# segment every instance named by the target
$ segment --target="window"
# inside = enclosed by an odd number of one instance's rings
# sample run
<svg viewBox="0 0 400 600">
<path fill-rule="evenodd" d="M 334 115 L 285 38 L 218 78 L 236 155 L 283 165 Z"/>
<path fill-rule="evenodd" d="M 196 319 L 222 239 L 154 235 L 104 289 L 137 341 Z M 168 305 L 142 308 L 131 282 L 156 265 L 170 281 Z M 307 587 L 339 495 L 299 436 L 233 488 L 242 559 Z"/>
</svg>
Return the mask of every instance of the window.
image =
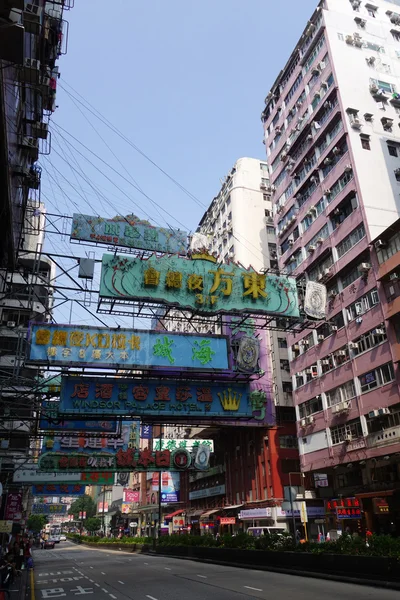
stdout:
<svg viewBox="0 0 400 600">
<path fill-rule="evenodd" d="M 330 268 L 333 264 L 333 258 L 331 253 L 320 262 L 312 269 L 308 273 L 309 280 L 313 281 L 317 281 L 321 275 L 325 276 L 325 271 Z"/>
<path fill-rule="evenodd" d="M 386 261 L 393 256 L 398 252 L 400 252 L 400 232 L 395 233 L 390 239 L 386 241 L 386 248 L 379 248 L 377 251 L 378 260 L 379 264 L 381 264 Z"/>
<path fill-rule="evenodd" d="M 400 169 L 397 169 L 394 171 L 395 175 L 396 181 L 400 182 Z"/>
<path fill-rule="evenodd" d="M 360 240 L 364 238 L 366 234 L 364 224 L 362 223 L 354 230 L 338 244 L 336 248 L 338 253 L 338 257 L 340 258 L 359 242 Z"/>
<path fill-rule="evenodd" d="M 279 438 L 279 444 L 280 448 L 293 449 L 297 449 L 298 447 L 298 440 L 297 436 L 293 435 L 280 435 Z"/>
<path fill-rule="evenodd" d="M 319 53 L 325 42 L 325 38 L 323 34 L 318 41 L 316 43 L 311 53 L 304 66 L 304 72 L 307 73 L 311 67 L 315 59 Z"/>
<path fill-rule="evenodd" d="M 326 393 L 328 408 L 340 402 L 347 401 L 355 397 L 356 393 L 355 384 L 352 379 L 341 386 L 333 389 Z"/>
<path fill-rule="evenodd" d="M 261 171 L 264 171 L 268 173 L 268 165 L 264 163 L 260 163 L 260 167 Z"/>
<path fill-rule="evenodd" d="M 361 270 L 361 266 L 362 262 L 359 263 L 359 264 L 353 267 L 349 270 L 346 273 L 346 274 L 341 277 L 343 288 L 346 288 L 363 275 L 363 273 Z"/>
<path fill-rule="evenodd" d="M 290 371 L 289 360 L 285 359 L 280 359 L 280 369 L 288 372 Z"/>
<path fill-rule="evenodd" d="M 288 348 L 287 340 L 284 338 L 278 338 L 278 344 L 279 348 Z"/>
<path fill-rule="evenodd" d="M 299 405 L 299 410 L 300 418 L 304 418 L 318 412 L 323 410 L 322 400 L 320 395 L 316 397 L 311 399 Z"/>
<path fill-rule="evenodd" d="M 384 324 L 366 333 L 353 341 L 359 346 L 355 350 L 355 354 L 358 355 L 371 349 L 375 347 L 383 342 L 387 340 L 386 330 Z"/>
<path fill-rule="evenodd" d="M 296 413 L 294 407 L 276 406 L 276 420 L 278 425 L 280 424 L 287 423 L 292 422 L 290 423 L 296 422 Z"/>
<path fill-rule="evenodd" d="M 398 150 L 396 145 L 392 143 L 387 143 L 388 152 L 390 156 L 397 157 L 398 157 Z"/>
<path fill-rule="evenodd" d="M 336 426 L 330 428 L 332 443 L 334 445 L 353 439 L 359 438 L 363 436 L 362 428 L 361 424 L 360 419 L 354 419 L 356 420 L 349 421 L 345 424 Z"/>
<path fill-rule="evenodd" d="M 349 216 L 356 210 L 357 206 L 357 201 L 356 196 L 351 196 L 353 197 L 348 197 L 342 202 L 338 206 L 333 212 L 333 214 L 331 217 L 331 221 L 333 229 L 334 230 Z"/>
<path fill-rule="evenodd" d="M 395 86 L 391 83 L 380 80 L 372 79 L 371 77 L 370 82 L 374 84 L 381 90 L 388 93 L 392 93 L 395 92 Z"/>
<path fill-rule="evenodd" d="M 379 298 L 378 294 L 377 289 L 374 289 L 369 292 L 350 305 L 347 309 L 347 316 L 349 321 L 356 319 L 359 316 L 363 314 L 369 310 L 374 306 L 379 303 Z"/>
<path fill-rule="evenodd" d="M 308 243 L 305 248 L 307 252 L 310 252 L 310 247 L 316 247 L 324 240 L 329 237 L 329 235 L 328 224 L 325 224 Z M 313 250 L 313 248 L 311 248 L 311 253 Z"/>
<path fill-rule="evenodd" d="M 370 141 L 370 136 L 365 134 L 364 135 L 360 135 L 361 143 L 362 148 L 365 150 L 371 150 Z"/>
<path fill-rule="evenodd" d="M 302 73 L 300 73 L 297 77 L 285 98 L 285 105 L 287 106 L 290 101 L 294 95 L 301 83 L 303 78 Z"/>
<path fill-rule="evenodd" d="M 394 380 L 394 374 L 393 365 L 391 362 L 384 365 L 366 373 L 360 376 L 359 378 L 361 389 L 361 393 L 365 393 L 373 389 L 386 384 L 387 383 Z"/>
<path fill-rule="evenodd" d="M 368 7 L 367 8 L 367 12 L 370 17 L 376 18 L 377 9 L 372 8 Z"/>
<path fill-rule="evenodd" d="M 283 459 L 281 463 L 283 473 L 299 473 L 300 471 L 300 461 L 296 459 Z M 271 490 L 271 498 L 273 497 L 273 493 Z M 295 447 L 298 448 L 298 446 Z"/>
<path fill-rule="evenodd" d="M 271 235 L 275 235 L 275 231 L 274 227 L 268 226 L 267 227 L 267 233 Z"/>
</svg>

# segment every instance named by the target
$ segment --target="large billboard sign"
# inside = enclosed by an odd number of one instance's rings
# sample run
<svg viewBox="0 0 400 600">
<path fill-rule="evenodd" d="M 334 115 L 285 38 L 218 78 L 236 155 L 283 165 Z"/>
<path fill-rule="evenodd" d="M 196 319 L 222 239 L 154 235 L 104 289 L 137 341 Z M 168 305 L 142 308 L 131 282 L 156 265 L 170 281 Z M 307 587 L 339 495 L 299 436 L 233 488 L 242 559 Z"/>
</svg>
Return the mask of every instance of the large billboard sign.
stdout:
<svg viewBox="0 0 400 600">
<path fill-rule="evenodd" d="M 105 472 L 78 472 L 70 473 L 40 472 L 37 464 L 32 465 L 26 465 L 14 471 L 13 476 L 13 483 L 43 484 L 62 484 L 66 483 L 71 484 L 94 485 L 113 485 L 115 477 L 113 472 Z"/>
<path fill-rule="evenodd" d="M 194 439 L 170 439 L 172 438 L 165 439 L 153 438 L 153 450 L 160 450 L 167 449 L 171 451 L 176 449 L 181 448 L 185 449 L 191 452 L 197 449 L 200 445 L 209 446 L 210 452 L 214 452 L 214 440 Z"/>
<path fill-rule="evenodd" d="M 269 274 L 258 273 L 251 268 L 247 269 L 233 263 L 225 264 L 217 263 L 215 258 L 208 255 L 193 255 L 191 259 L 165 256 L 144 259 L 103 254 L 99 298 L 104 299 L 119 300 L 119 305 L 124 299 L 124 303 L 144 301 L 150 303 L 163 304 L 190 309 L 202 314 L 231 313 L 256 313 L 299 318 L 299 309 L 296 282 L 294 278 Z"/>
<path fill-rule="evenodd" d="M 117 421 L 101 421 L 87 420 L 89 421 L 72 419 L 65 420 L 62 416 L 59 415 L 59 401 L 54 401 L 48 402 L 46 401 L 42 403 L 41 416 L 39 422 L 39 429 L 46 431 L 63 431 L 86 432 L 90 433 L 97 432 L 102 432 L 106 434 L 115 434 L 117 430 Z"/>
<path fill-rule="evenodd" d="M 67 514 L 67 504 L 50 504 L 38 503 L 32 505 L 31 514 L 51 515 L 56 514 Z"/>
<path fill-rule="evenodd" d="M 63 377 L 62 382 L 60 404 L 60 412 L 65 415 L 110 416 L 160 417 L 164 419 L 179 418 L 225 419 L 234 418 L 242 418 L 259 420 L 260 406 L 252 402 L 248 385 L 236 383 L 221 383 L 140 379 L 97 378 L 75 377 Z"/>
<path fill-rule="evenodd" d="M 85 486 L 78 484 L 37 484 L 32 486 L 32 494 L 35 498 L 35 496 L 66 496 L 83 496 L 85 492 Z"/>
<path fill-rule="evenodd" d="M 113 367 L 134 368 L 132 367 L 171 368 L 193 369 L 197 371 L 206 370 L 227 370 L 229 366 L 227 337 L 174 333 L 162 333 L 154 331 L 143 331 L 131 329 L 116 329 L 71 325 L 42 324 L 31 324 L 29 336 L 30 346 L 29 361 L 38 364 L 49 364 L 63 366 L 85 366 L 89 364 L 109 369 Z"/>
<path fill-rule="evenodd" d="M 178 449 L 172 452 L 168 450 L 154 451 L 147 449 L 139 450 L 131 448 L 126 450 L 119 450 L 116 455 L 112 455 L 101 453 L 92 454 L 74 453 L 75 454 L 50 452 L 40 456 L 38 466 L 41 471 L 57 473 L 63 472 L 86 471 L 94 472 L 105 470 L 112 472 L 131 471 L 165 471 L 206 470 L 208 464 L 198 463 L 196 456 L 183 449 Z"/>
<path fill-rule="evenodd" d="M 116 454 L 119 449 L 125 450 L 129 447 L 139 448 L 139 434 L 140 422 L 136 421 L 123 421 L 121 425 L 121 434 L 117 437 L 111 437 L 105 435 L 101 437 L 94 437 L 89 434 L 84 434 L 76 437 L 66 436 L 45 436 L 42 447 L 42 454 L 49 452 L 81 452 L 89 454 L 99 452 L 107 454 Z"/>
<path fill-rule="evenodd" d="M 177 229 L 154 227 L 148 221 L 140 220 L 136 215 L 118 216 L 110 219 L 74 213 L 73 217 L 71 235 L 71 240 L 82 241 L 104 244 L 108 246 L 115 246 L 146 250 L 166 253 L 186 255 L 188 248 L 188 233 Z"/>
</svg>

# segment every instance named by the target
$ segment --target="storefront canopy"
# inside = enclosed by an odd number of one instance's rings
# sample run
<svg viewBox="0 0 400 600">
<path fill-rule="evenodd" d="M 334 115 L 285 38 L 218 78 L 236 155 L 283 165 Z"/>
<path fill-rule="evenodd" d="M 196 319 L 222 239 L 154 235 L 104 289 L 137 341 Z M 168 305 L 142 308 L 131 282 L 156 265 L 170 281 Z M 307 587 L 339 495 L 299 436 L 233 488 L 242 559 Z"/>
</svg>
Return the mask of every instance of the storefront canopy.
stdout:
<svg viewBox="0 0 400 600">
<path fill-rule="evenodd" d="M 177 510 L 169 514 L 164 517 L 164 520 L 171 519 L 176 516 L 181 514 L 185 511 L 182 509 L 181 510 Z"/>
<path fill-rule="evenodd" d="M 209 518 L 212 515 L 221 511 L 222 510 L 221 508 L 217 508 L 217 509 L 208 510 L 208 511 L 202 513 L 200 517 L 200 520 L 205 520 Z"/>
</svg>

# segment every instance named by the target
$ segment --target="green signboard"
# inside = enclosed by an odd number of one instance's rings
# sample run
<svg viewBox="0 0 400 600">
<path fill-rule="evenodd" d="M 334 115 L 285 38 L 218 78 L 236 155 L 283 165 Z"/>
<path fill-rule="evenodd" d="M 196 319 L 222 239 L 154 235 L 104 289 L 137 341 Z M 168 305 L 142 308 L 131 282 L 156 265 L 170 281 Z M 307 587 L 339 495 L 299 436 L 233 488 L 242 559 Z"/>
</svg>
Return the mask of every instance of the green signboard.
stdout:
<svg viewBox="0 0 400 600">
<path fill-rule="evenodd" d="M 258 273 L 251 268 L 247 269 L 233 263 L 226 264 L 218 263 L 214 257 L 205 254 L 193 255 L 191 259 L 175 256 L 155 256 L 145 259 L 118 256 L 107 254 L 103 255 L 100 288 L 100 298 L 124 301 L 142 301 L 150 303 L 174 305 L 206 314 L 243 312 L 275 315 L 285 317 L 299 317 L 298 297 L 295 279 L 290 277 Z"/>
</svg>

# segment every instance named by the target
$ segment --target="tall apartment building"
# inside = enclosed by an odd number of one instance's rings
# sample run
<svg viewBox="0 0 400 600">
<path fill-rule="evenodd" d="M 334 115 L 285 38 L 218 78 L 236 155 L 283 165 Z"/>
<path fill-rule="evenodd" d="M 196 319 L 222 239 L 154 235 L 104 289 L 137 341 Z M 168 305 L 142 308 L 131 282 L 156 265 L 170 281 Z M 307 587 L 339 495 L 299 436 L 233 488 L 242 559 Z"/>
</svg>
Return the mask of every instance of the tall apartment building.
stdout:
<svg viewBox="0 0 400 600">
<path fill-rule="evenodd" d="M 302 471 L 326 475 L 324 497 L 355 496 L 362 502 L 366 526 L 381 532 L 396 527 L 400 532 L 400 504 L 396 491 L 400 482 L 399 321 L 399 306 L 400 129 L 400 0 L 323 0 L 316 8 L 301 37 L 266 98 L 262 117 L 270 178 L 273 189 L 274 222 L 277 231 L 280 268 L 293 275 L 299 282 L 318 281 L 327 287 L 327 321 L 317 328 L 289 337 L 289 353 Z"/>
</svg>

